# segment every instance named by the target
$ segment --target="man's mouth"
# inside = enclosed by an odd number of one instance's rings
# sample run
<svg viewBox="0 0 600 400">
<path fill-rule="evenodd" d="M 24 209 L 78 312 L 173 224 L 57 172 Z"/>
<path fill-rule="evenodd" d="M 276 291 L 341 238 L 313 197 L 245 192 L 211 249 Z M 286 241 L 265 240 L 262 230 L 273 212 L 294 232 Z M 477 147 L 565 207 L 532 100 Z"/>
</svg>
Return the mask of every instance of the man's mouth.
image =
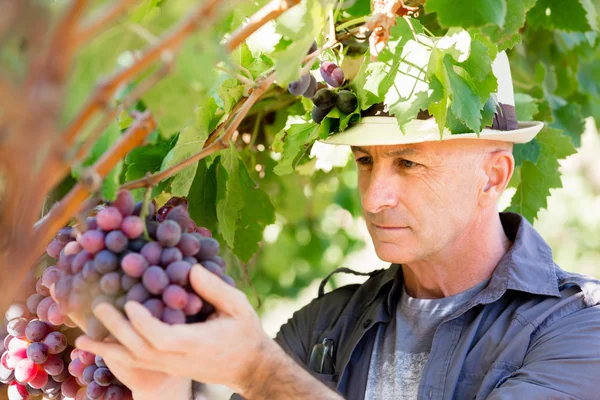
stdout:
<svg viewBox="0 0 600 400">
<path fill-rule="evenodd" d="M 372 223 L 373 226 L 378 229 L 388 231 L 394 231 L 399 230 L 406 229 L 409 227 L 405 226 L 399 226 L 383 224 L 378 224 Z"/>
</svg>

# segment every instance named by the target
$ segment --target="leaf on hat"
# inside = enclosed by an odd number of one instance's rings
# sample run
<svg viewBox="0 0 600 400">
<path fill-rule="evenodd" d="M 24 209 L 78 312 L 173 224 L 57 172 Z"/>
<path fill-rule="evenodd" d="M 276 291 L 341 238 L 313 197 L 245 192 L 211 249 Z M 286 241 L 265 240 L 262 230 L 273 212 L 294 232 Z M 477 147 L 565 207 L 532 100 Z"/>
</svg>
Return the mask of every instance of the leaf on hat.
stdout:
<svg viewBox="0 0 600 400">
<path fill-rule="evenodd" d="M 515 106 L 517 118 L 520 121 L 532 121 L 539 110 L 538 105 L 538 100 L 531 96 L 527 94 L 521 93 L 515 93 Z"/>
<path fill-rule="evenodd" d="M 436 12 L 441 25 L 448 27 L 479 27 L 490 24 L 493 24 L 501 27 L 504 26 L 507 13 L 507 4 L 506 0 L 462 0 L 459 5 L 455 0 L 430 0 L 425 3 L 425 10 L 429 13 Z"/>
<path fill-rule="evenodd" d="M 538 0 L 536 4 L 527 14 L 527 22 L 533 28 L 544 28 L 548 30 L 553 30 L 558 29 L 568 31 L 576 31 L 583 32 L 591 30 L 598 30 L 597 21 L 597 13 L 591 0 L 572 0 L 567 3 L 562 0 Z"/>
</svg>

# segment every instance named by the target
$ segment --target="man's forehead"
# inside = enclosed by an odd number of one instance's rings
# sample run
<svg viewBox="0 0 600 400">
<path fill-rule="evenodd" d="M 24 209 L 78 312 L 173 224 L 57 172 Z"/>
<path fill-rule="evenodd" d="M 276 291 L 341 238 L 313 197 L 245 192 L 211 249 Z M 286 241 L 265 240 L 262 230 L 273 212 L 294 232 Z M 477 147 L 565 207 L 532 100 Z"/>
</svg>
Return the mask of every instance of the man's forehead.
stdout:
<svg viewBox="0 0 600 400">
<path fill-rule="evenodd" d="M 375 146 L 351 146 L 351 148 L 354 153 L 358 152 L 362 152 L 370 155 L 374 153 L 380 154 L 388 156 L 394 156 L 396 157 L 401 156 L 416 155 L 422 153 L 422 150 L 416 145 L 377 145 Z"/>
</svg>

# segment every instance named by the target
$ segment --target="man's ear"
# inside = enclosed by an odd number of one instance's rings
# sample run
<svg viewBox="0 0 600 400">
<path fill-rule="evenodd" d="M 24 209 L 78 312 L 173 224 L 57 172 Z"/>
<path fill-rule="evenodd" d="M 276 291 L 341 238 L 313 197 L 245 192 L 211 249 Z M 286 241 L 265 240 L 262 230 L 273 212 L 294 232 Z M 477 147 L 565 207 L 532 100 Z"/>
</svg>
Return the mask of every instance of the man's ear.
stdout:
<svg viewBox="0 0 600 400">
<path fill-rule="evenodd" d="M 512 151 L 505 149 L 501 149 L 490 152 L 484 160 L 484 169 L 487 180 L 480 194 L 480 204 L 484 207 L 488 207 L 497 202 L 500 196 L 506 188 L 514 172 L 515 163 Z"/>
</svg>

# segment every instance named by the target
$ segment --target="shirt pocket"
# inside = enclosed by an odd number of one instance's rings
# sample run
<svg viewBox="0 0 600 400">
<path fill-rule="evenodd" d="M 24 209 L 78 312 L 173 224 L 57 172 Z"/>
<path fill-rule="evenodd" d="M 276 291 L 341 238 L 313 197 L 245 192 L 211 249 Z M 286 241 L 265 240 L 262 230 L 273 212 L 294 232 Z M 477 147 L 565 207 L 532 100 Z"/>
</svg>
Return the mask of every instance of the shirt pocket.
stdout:
<svg viewBox="0 0 600 400">
<path fill-rule="evenodd" d="M 331 374 L 324 374 L 318 373 L 311 371 L 311 374 L 323 383 L 333 390 L 336 391 L 337 386 L 337 382 L 339 377 L 337 373 Z"/>
<path fill-rule="evenodd" d="M 473 399 L 484 399 L 488 397 L 491 392 L 509 378 L 519 367 L 510 363 L 496 362 L 492 366 L 488 371 L 480 371 L 474 372 L 465 371 L 461 372 L 453 398 L 458 400 Z"/>
</svg>

